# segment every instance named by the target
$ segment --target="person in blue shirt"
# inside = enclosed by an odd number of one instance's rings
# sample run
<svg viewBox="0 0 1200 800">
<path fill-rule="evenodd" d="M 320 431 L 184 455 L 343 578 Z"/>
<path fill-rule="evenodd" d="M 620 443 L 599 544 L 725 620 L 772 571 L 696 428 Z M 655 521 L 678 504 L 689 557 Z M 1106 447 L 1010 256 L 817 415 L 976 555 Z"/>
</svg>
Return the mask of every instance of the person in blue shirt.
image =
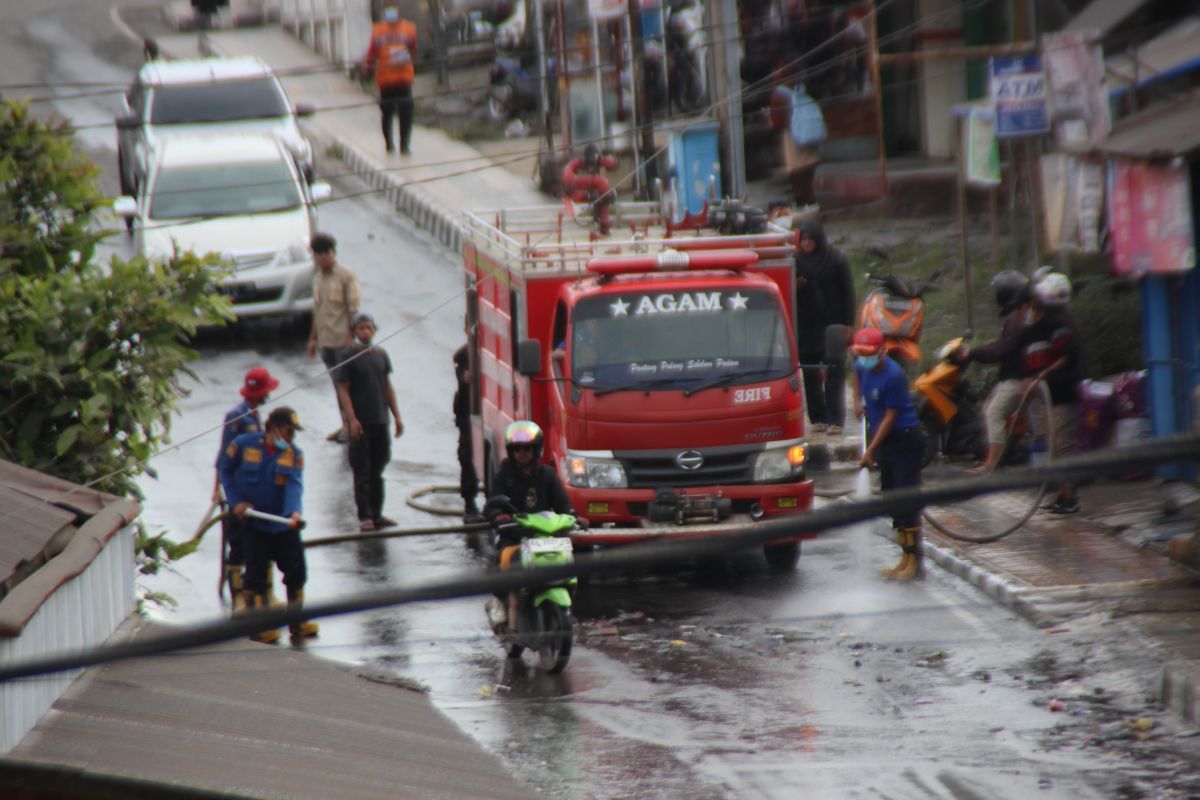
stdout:
<svg viewBox="0 0 1200 800">
<path fill-rule="evenodd" d="M 878 329 L 862 328 L 854 335 L 852 349 L 856 357 L 854 388 L 855 413 L 859 419 L 866 415 L 868 426 L 867 441 L 859 467 L 879 466 L 882 491 L 919 486 L 926 443 L 909 390 L 907 378 L 902 367 L 883 353 L 884 337 Z M 886 578 L 897 580 L 912 580 L 922 575 L 921 526 L 919 510 L 893 515 L 893 524 L 903 553 L 897 566 L 881 571 Z"/>
<path fill-rule="evenodd" d="M 307 576 L 305 555 L 298 524 L 302 517 L 303 453 L 293 442 L 296 432 L 302 430 L 296 412 L 288 407 L 278 407 L 268 415 L 264 430 L 242 434 L 229 443 L 222 455 L 219 464 L 221 483 L 234 514 L 243 521 L 243 544 L 246 560 L 244 579 L 245 606 L 251 609 L 267 608 L 267 570 L 273 560 L 283 574 L 289 608 L 297 609 L 303 605 L 303 590 Z M 315 636 L 319 630 L 316 624 L 308 621 L 290 626 L 293 637 Z M 292 519 L 291 525 L 249 517 L 245 513 L 250 509 Z M 256 633 L 250 638 L 267 644 L 279 639 L 279 630 Z"/>
<path fill-rule="evenodd" d="M 266 401 L 270 393 L 280 385 L 265 367 L 255 367 L 245 373 L 243 385 L 239 391 L 244 400 L 225 414 L 220 448 L 218 454 L 212 500 L 217 503 L 222 500 L 219 466 L 221 456 L 233 440 L 242 434 L 263 430 L 258 410 Z M 243 571 L 244 559 L 242 543 L 242 533 L 243 521 L 235 516 L 229 516 L 222 523 L 225 542 L 223 548 L 225 573 L 234 609 L 240 611 L 244 599 Z"/>
</svg>

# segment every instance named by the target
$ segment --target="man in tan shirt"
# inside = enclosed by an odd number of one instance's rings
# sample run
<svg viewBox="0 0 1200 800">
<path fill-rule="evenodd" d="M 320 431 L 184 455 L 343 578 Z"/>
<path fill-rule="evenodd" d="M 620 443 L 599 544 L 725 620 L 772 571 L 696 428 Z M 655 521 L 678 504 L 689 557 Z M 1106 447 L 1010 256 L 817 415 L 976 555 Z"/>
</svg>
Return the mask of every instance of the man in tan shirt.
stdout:
<svg viewBox="0 0 1200 800">
<path fill-rule="evenodd" d="M 328 234 L 318 233 L 313 236 L 310 243 L 315 267 L 313 282 L 313 323 L 307 350 L 309 358 L 319 354 L 327 369 L 332 370 L 336 365 L 336 353 L 350 344 L 352 338 L 350 321 L 359 310 L 361 302 L 361 288 L 353 271 L 336 261 L 336 240 Z M 328 440 L 346 444 L 349 435 L 344 415 L 341 428 L 328 436 Z"/>
</svg>

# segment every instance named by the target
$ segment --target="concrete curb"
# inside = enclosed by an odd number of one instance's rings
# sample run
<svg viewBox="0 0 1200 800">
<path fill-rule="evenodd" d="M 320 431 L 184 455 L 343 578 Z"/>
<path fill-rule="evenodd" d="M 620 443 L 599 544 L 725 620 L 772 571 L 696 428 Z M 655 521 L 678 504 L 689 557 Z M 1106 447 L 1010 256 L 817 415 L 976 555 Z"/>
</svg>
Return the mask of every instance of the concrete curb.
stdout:
<svg viewBox="0 0 1200 800">
<path fill-rule="evenodd" d="M 359 177 L 379 192 L 397 209 L 408 215 L 418 227 L 428 230 L 437 241 L 456 253 L 461 253 L 464 230 L 458 214 L 445 209 L 418 187 L 410 186 L 401 178 L 386 171 L 387 168 L 342 137 L 335 135 L 327 142 L 320 133 L 313 133 L 313 138 L 318 140 L 325 149 L 329 149 Z"/>
</svg>

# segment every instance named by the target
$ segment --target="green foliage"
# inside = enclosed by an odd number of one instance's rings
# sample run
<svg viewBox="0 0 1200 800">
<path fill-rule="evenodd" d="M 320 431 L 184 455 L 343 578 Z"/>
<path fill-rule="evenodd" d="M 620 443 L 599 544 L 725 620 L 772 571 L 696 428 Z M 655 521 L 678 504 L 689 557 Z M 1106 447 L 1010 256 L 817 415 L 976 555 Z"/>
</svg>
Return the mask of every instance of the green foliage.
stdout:
<svg viewBox="0 0 1200 800">
<path fill-rule="evenodd" d="M 178 253 L 166 264 L 114 258 L 107 264 L 93 264 L 94 244 L 107 233 L 98 226 L 94 213 L 105 204 L 94 183 L 96 168 L 74 150 L 64 132 L 32 119 L 23 105 L 7 102 L 0 106 L 0 456 L 37 470 L 118 495 L 137 496 L 135 480 L 164 437 L 178 396 L 178 380 L 196 354 L 186 343 L 198 326 L 220 324 L 232 318 L 228 299 L 213 291 L 221 270 L 216 259 Z"/>
<path fill-rule="evenodd" d="M 2 235 L 0 254 L 0 274 L 33 276 L 46 275 L 90 261 L 99 235 L 92 224 L 94 212 L 107 203 L 94 184 L 98 169 L 75 150 L 71 138 L 65 133 L 66 123 L 49 126 L 31 116 L 24 104 L 6 100 L 0 108 L 0 231 Z"/>
</svg>

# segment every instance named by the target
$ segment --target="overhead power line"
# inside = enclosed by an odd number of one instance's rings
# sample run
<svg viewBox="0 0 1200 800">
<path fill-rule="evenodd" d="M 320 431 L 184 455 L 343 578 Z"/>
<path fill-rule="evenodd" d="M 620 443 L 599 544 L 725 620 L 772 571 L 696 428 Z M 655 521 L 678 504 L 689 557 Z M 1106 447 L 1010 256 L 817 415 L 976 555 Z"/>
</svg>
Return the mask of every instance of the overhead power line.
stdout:
<svg viewBox="0 0 1200 800">
<path fill-rule="evenodd" d="M 28 659 L 0 666 L 0 682 L 176 651 L 247 637 L 259 631 L 326 617 L 368 611 L 392 606 L 508 591 L 578 576 L 659 568 L 680 568 L 682 562 L 721 556 L 806 532 L 821 531 L 930 506 L 956 503 L 991 493 L 1017 490 L 1126 472 L 1130 469 L 1200 460 L 1200 436 L 1190 435 L 1159 439 L 1150 443 L 1078 456 L 1045 467 L 1002 470 L 983 478 L 964 478 L 936 486 L 890 491 L 875 499 L 834 505 L 808 513 L 757 523 L 739 531 L 710 538 L 635 544 L 582 556 L 570 565 L 465 575 L 408 587 L 361 593 L 333 601 L 306 603 L 302 609 L 280 610 L 241 615 L 225 620 L 142 638 L 135 641 Z"/>
</svg>

